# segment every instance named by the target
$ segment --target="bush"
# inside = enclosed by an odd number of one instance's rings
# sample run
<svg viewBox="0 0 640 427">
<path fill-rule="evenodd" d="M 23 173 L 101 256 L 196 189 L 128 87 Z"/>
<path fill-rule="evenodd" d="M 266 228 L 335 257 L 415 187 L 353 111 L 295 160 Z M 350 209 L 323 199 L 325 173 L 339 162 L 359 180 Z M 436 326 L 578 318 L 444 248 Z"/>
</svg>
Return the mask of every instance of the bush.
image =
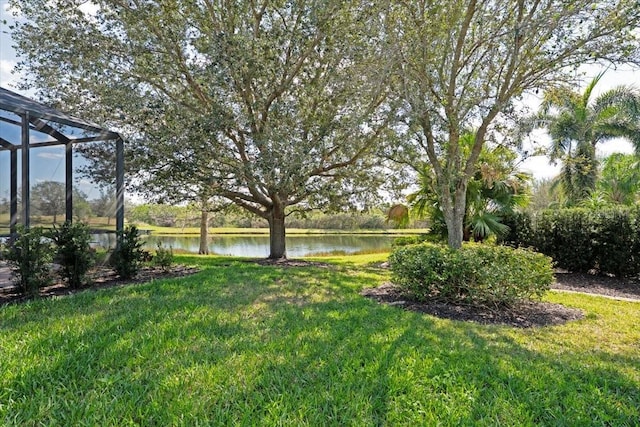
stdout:
<svg viewBox="0 0 640 427">
<path fill-rule="evenodd" d="M 551 259 L 541 254 L 529 250 L 498 246 L 467 244 L 457 251 L 446 246 L 425 243 L 402 247 L 392 252 L 390 259 L 393 282 L 409 295 L 419 301 L 432 300 L 451 303 L 459 303 L 480 306 L 502 307 L 511 306 L 521 301 L 533 298 L 540 298 L 549 288 L 554 278 Z"/>
<path fill-rule="evenodd" d="M 443 240 L 439 234 L 421 234 L 409 236 L 403 236 L 395 238 L 392 243 L 392 248 L 394 248 L 428 242 L 433 243 L 442 243 L 446 241 L 446 239 Z"/>
<path fill-rule="evenodd" d="M 502 215 L 501 223 L 508 227 L 507 233 L 496 235 L 496 240 L 498 244 L 516 247 L 528 247 L 532 245 L 534 234 L 532 219 L 528 213 L 515 212 Z"/>
<path fill-rule="evenodd" d="M 595 266 L 598 270 L 621 277 L 638 275 L 640 271 L 640 219 L 637 214 L 625 209 L 610 209 L 597 212 L 594 212 L 595 220 L 592 255 L 594 259 Z"/>
<path fill-rule="evenodd" d="M 548 210 L 541 213 L 535 218 L 535 225 L 536 231 L 532 246 L 541 252 L 553 258 L 558 267 L 574 271 L 586 272 L 595 267 L 593 256 L 593 238 L 596 232 L 589 210 L 585 209 L 565 209 L 561 210 Z"/>
<path fill-rule="evenodd" d="M 4 259 L 6 259 L 14 275 L 17 278 L 19 290 L 25 295 L 34 296 L 38 294 L 40 288 L 51 284 L 51 271 L 50 264 L 52 260 L 52 253 L 50 244 L 44 236 L 43 229 L 38 227 L 26 229 L 22 227 L 18 227 L 16 236 L 12 237 L 8 243 L 4 253 Z"/>
<path fill-rule="evenodd" d="M 90 234 L 89 229 L 86 225 L 79 223 L 72 223 L 67 221 L 59 228 L 55 228 L 47 234 L 57 246 L 57 253 L 56 260 L 62 266 L 61 274 L 71 288 L 80 288 L 84 283 L 86 274 L 93 264 L 95 259 L 94 252 L 90 247 Z"/>
<path fill-rule="evenodd" d="M 154 265 L 162 268 L 163 270 L 168 271 L 172 266 L 174 262 L 174 257 L 172 247 L 167 248 L 163 247 L 161 242 L 158 242 L 155 256 L 153 257 L 153 261 Z"/>
<path fill-rule="evenodd" d="M 640 209 L 628 209 L 621 206 L 596 211 L 582 208 L 547 210 L 528 218 L 522 217 L 507 225 L 516 229 L 502 243 L 518 246 L 533 247 L 538 251 L 552 257 L 558 267 L 577 272 L 587 272 L 594 270 L 619 276 L 632 276 L 640 274 Z"/>
<path fill-rule="evenodd" d="M 147 255 L 146 251 L 142 250 L 142 245 L 137 227 L 130 226 L 117 233 L 117 244 L 115 249 L 111 256 L 111 263 L 117 273 L 121 278 L 128 279 L 133 277 L 137 274 L 142 263 Z"/>
</svg>

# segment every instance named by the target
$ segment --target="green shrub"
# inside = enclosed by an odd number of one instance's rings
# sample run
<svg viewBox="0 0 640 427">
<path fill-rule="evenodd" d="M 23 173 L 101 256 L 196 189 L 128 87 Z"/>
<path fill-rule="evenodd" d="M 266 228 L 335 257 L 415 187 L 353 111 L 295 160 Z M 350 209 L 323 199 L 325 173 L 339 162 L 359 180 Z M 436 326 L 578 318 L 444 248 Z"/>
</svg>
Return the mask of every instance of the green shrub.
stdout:
<svg viewBox="0 0 640 427">
<path fill-rule="evenodd" d="M 390 262 L 393 282 L 409 295 L 420 301 L 432 300 L 445 302 L 494 307 L 511 306 L 521 301 L 542 296 L 549 288 L 553 280 L 553 272 L 551 259 L 541 254 L 529 250 L 490 245 L 466 244 L 461 249 L 455 250 L 443 245 L 425 244 L 405 246 L 393 251 L 390 257 Z"/>
<path fill-rule="evenodd" d="M 17 280 L 20 291 L 25 295 L 34 296 L 39 293 L 39 289 L 51 284 L 51 269 L 50 265 L 53 253 L 50 246 L 50 242 L 45 238 L 43 229 L 38 227 L 25 229 L 24 227 L 18 227 L 16 235 L 11 238 L 4 252 L 4 259 L 6 259 L 14 275 Z"/>
<path fill-rule="evenodd" d="M 80 288 L 84 283 L 86 274 L 93 264 L 95 259 L 94 252 L 90 247 L 90 240 L 91 238 L 88 226 L 81 223 L 72 223 L 67 221 L 59 228 L 54 227 L 48 234 L 57 247 L 56 261 L 62 266 L 61 274 L 71 288 Z"/>
<path fill-rule="evenodd" d="M 612 274 L 621 277 L 638 275 L 640 271 L 640 220 L 638 214 L 623 208 L 593 212 L 593 226 L 592 247 L 593 267 L 600 271 Z"/>
<path fill-rule="evenodd" d="M 583 208 L 551 210 L 542 211 L 531 217 L 512 218 L 508 225 L 516 230 L 501 242 L 508 245 L 530 247 L 553 258 L 557 266 L 575 272 L 588 272 L 593 270 L 618 276 L 632 276 L 640 274 L 640 208 L 632 209 L 621 207 L 614 207 L 597 211 Z"/>
<path fill-rule="evenodd" d="M 499 234 L 495 237 L 498 244 L 516 247 L 529 247 L 533 244 L 534 232 L 531 216 L 527 213 L 521 212 L 511 212 L 502 216 L 501 223 L 507 226 L 508 230 L 503 234 Z"/>
<path fill-rule="evenodd" d="M 161 242 L 158 242 L 155 256 L 153 258 L 153 264 L 161 268 L 166 271 L 170 270 L 174 262 L 174 256 L 173 251 L 171 246 L 168 248 L 163 247 Z"/>
<path fill-rule="evenodd" d="M 536 232 L 533 241 L 533 246 L 540 252 L 552 257 L 558 267 L 574 271 L 586 272 L 595 267 L 593 253 L 593 239 L 596 233 L 590 210 L 580 208 L 578 209 L 546 210 L 537 215 L 535 221 Z"/>
<path fill-rule="evenodd" d="M 115 249 L 111 256 L 111 263 L 117 273 L 121 278 L 128 279 L 134 277 L 138 272 L 142 263 L 147 255 L 146 251 L 142 250 L 142 245 L 137 227 L 133 226 L 127 226 L 124 230 L 117 233 L 117 244 Z"/>
<path fill-rule="evenodd" d="M 428 233 L 429 234 L 421 234 L 409 236 L 401 236 L 394 239 L 392 243 L 392 248 L 398 248 L 403 246 L 412 245 L 428 242 L 433 243 L 443 243 L 446 239 L 444 241 L 440 235 Z"/>
</svg>

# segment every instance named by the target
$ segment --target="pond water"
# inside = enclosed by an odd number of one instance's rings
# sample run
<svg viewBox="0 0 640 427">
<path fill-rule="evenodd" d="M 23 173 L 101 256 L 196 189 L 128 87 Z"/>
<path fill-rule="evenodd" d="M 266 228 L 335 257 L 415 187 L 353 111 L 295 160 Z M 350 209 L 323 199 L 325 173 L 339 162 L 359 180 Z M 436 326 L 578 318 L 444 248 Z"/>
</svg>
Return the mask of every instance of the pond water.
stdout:
<svg viewBox="0 0 640 427">
<path fill-rule="evenodd" d="M 331 253 L 341 253 L 350 254 L 363 251 L 372 252 L 390 250 L 392 241 L 398 236 L 384 235 L 340 235 L 324 234 L 320 235 L 291 235 L 286 237 L 287 257 L 300 257 Z M 209 238 L 209 250 L 211 254 L 253 257 L 267 257 L 269 253 L 269 235 L 214 235 Z M 143 237 L 144 249 L 155 250 L 159 241 L 165 247 L 172 247 L 175 251 L 197 253 L 199 248 L 199 236 L 161 236 L 149 235 Z M 94 235 L 94 244 L 103 247 L 115 247 L 115 236 L 106 234 Z"/>
</svg>

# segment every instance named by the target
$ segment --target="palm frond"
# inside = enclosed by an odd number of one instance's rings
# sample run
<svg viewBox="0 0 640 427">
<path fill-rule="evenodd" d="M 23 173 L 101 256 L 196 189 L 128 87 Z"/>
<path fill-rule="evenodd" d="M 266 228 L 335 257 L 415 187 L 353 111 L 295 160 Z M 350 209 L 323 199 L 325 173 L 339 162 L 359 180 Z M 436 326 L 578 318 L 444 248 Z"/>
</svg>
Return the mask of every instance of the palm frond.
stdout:
<svg viewBox="0 0 640 427">
<path fill-rule="evenodd" d="M 468 219 L 468 225 L 471 230 L 475 240 L 483 240 L 492 235 L 504 235 L 511 229 L 506 225 L 501 223 L 501 218 L 489 212 L 483 212 Z"/>
<path fill-rule="evenodd" d="M 593 91 L 595 87 L 604 75 L 606 71 L 604 71 L 600 73 L 590 81 L 582 95 L 582 105 L 586 108 L 589 104 L 590 99 Z"/>
</svg>

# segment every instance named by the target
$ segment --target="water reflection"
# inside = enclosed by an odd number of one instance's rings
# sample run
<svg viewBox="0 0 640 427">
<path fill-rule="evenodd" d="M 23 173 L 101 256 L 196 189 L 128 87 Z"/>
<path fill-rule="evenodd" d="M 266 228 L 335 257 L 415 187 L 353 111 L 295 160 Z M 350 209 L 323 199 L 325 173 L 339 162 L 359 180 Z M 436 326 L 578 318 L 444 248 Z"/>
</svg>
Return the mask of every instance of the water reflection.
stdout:
<svg viewBox="0 0 640 427">
<path fill-rule="evenodd" d="M 340 252 L 350 254 L 362 251 L 381 251 L 390 249 L 394 236 L 382 235 L 294 235 L 286 237 L 287 253 L 288 257 L 300 257 L 328 253 Z M 210 238 L 208 247 L 211 254 L 254 257 L 266 257 L 269 253 L 269 237 L 265 235 L 215 235 Z M 192 253 L 197 253 L 199 248 L 199 236 L 158 236 L 143 236 L 144 248 L 154 250 L 160 241 L 164 247 L 171 247 L 176 250 Z M 97 246 L 106 247 L 115 247 L 115 235 L 103 234 L 94 236 L 94 242 Z"/>
</svg>

